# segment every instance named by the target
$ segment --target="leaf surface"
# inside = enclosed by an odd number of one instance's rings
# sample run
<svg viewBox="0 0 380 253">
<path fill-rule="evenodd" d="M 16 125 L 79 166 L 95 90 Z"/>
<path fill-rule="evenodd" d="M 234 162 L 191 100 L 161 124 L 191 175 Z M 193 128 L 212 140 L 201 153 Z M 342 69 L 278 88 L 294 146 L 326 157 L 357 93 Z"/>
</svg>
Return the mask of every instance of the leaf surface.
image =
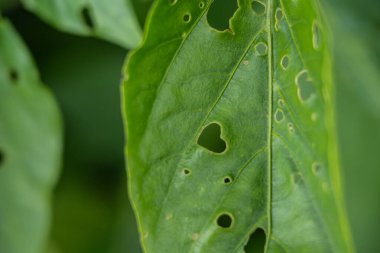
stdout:
<svg viewBox="0 0 380 253">
<path fill-rule="evenodd" d="M 141 29 L 139 25 L 130 0 L 91 0 L 87 1 L 69 0 L 22 0 L 26 8 L 40 16 L 43 19 L 61 30 L 82 35 L 90 35 L 105 39 L 109 41 L 117 44 L 126 48 L 134 48 L 140 43 L 141 37 Z"/>
<path fill-rule="evenodd" d="M 336 145 L 333 102 L 334 94 L 331 78 L 330 54 L 323 17 L 317 1 L 259 1 L 239 0 L 237 10 L 232 17 L 226 30 L 219 31 L 209 25 L 207 14 L 216 2 L 158 0 L 154 6 L 149 19 L 143 45 L 129 57 L 125 77 L 124 94 L 130 195 L 139 221 L 142 244 L 146 252 L 256 252 L 245 246 L 254 231 L 264 230 L 266 237 L 265 252 L 353 252 L 343 204 Z"/>
<path fill-rule="evenodd" d="M 62 139 L 61 118 L 56 104 L 50 92 L 41 84 L 38 74 L 29 54 L 11 25 L 6 20 L 0 20 L 0 201 L 0 252 L 15 253 L 40 253 L 46 250 L 51 213 L 50 200 L 52 191 L 58 177 L 60 162 Z"/>
</svg>

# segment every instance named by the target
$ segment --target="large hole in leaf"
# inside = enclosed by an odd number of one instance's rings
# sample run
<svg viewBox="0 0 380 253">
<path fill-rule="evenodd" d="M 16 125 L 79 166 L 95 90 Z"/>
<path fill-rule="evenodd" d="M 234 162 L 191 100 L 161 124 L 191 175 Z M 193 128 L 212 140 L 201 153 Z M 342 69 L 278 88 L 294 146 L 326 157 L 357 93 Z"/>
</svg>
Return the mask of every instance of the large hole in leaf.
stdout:
<svg viewBox="0 0 380 253">
<path fill-rule="evenodd" d="M 248 253 L 260 253 L 264 252 L 264 249 L 266 241 L 266 236 L 264 230 L 260 228 L 257 228 L 250 236 L 248 242 L 244 248 L 245 252 Z"/>
<path fill-rule="evenodd" d="M 230 228 L 232 225 L 233 219 L 231 215 L 232 214 L 225 213 L 220 215 L 219 216 L 217 220 L 217 225 L 222 228 Z"/>
<path fill-rule="evenodd" d="M 92 14 L 89 7 L 88 8 L 87 6 L 82 8 L 81 13 L 83 21 L 87 27 L 91 30 L 93 30 L 95 27 L 93 19 Z"/>
<path fill-rule="evenodd" d="M 220 31 L 223 31 L 230 28 L 229 25 L 229 21 L 236 11 L 238 7 L 237 2 L 236 0 L 215 0 L 211 5 L 207 14 L 207 19 L 210 26 Z"/>
<path fill-rule="evenodd" d="M 204 128 L 198 139 L 198 144 L 203 147 L 213 152 L 217 153 L 221 153 L 225 151 L 226 149 L 226 143 L 221 137 L 221 126 L 217 123 L 211 123 Z"/>
</svg>

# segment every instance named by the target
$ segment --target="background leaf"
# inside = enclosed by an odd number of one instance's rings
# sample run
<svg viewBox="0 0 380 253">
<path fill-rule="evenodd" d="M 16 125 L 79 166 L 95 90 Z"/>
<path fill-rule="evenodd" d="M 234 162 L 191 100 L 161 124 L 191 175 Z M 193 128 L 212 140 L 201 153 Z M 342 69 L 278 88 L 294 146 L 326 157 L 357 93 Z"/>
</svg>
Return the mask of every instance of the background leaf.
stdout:
<svg viewBox="0 0 380 253">
<path fill-rule="evenodd" d="M 75 36 L 57 31 L 21 8 L 6 13 L 30 48 L 39 67 L 42 79 L 54 92 L 65 120 L 65 141 L 63 172 L 54 193 L 52 230 L 50 238 L 52 247 L 60 253 L 95 253 L 140 252 L 134 216 L 132 214 L 126 192 L 125 165 L 123 154 L 123 133 L 119 98 L 120 66 L 124 63 L 125 49 L 98 39 Z"/>
<path fill-rule="evenodd" d="M 139 221 L 143 247 L 146 252 L 244 252 L 250 234 L 261 229 L 265 231 L 268 241 L 266 246 L 267 252 L 349 252 L 353 251 L 345 218 L 340 180 L 334 118 L 334 95 L 327 37 L 318 4 L 314 1 L 292 2 L 267 1 L 263 2 L 242 0 L 232 19 L 221 27 L 215 26 L 208 15 L 218 2 L 158 1 L 154 7 L 147 25 L 147 31 L 143 46 L 131 55 L 128 62 L 124 89 L 130 192 Z M 212 138 L 219 138 L 211 145 L 205 145 L 202 136 L 211 126 L 216 132 Z M 233 14 L 225 12 L 227 21 Z"/>
<path fill-rule="evenodd" d="M 51 213 L 50 203 L 52 190 L 58 178 L 59 168 L 61 159 L 62 137 L 61 121 L 57 106 L 50 93 L 40 82 L 39 77 L 28 52 L 10 24 L 4 20 L 0 20 L 0 157 L 0 197 L 1 201 L 0 210 L 0 252 L 15 253 L 39 253 L 44 251 L 47 245 Z"/>
<path fill-rule="evenodd" d="M 380 102 L 379 98 L 380 92 L 380 46 L 378 42 L 380 38 L 380 17 L 378 13 L 380 2 L 375 0 L 365 0 L 361 1 L 349 0 L 325 1 L 326 8 L 334 39 L 335 77 L 337 88 L 337 102 L 340 144 L 345 180 L 346 199 L 350 221 L 352 225 L 354 239 L 358 252 L 376 252 L 378 248 L 378 235 L 380 231 L 380 221 L 376 218 L 380 210 L 380 186 L 378 182 L 380 178 L 380 157 L 378 153 L 380 149 Z"/>
<path fill-rule="evenodd" d="M 23 0 L 25 7 L 38 15 L 45 20 L 59 29 L 77 34 L 86 35 L 91 35 L 102 38 L 115 43 L 126 48 L 134 48 L 139 44 L 141 37 L 141 29 L 138 23 L 132 4 L 130 0 L 114 0 L 110 1 L 96 0 L 83 1 L 73 0 Z"/>
</svg>

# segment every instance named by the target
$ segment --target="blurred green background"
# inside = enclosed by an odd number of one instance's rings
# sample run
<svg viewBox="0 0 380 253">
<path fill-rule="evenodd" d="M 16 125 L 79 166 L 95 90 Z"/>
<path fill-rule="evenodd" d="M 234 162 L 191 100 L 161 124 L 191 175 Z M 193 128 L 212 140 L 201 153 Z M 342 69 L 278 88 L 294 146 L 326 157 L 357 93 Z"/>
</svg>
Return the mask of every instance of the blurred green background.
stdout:
<svg viewBox="0 0 380 253">
<path fill-rule="evenodd" d="M 4 13 L 13 23 L 32 53 L 39 70 L 43 82 L 51 88 L 57 99 L 64 117 L 65 133 L 64 162 L 61 177 L 54 194 L 53 211 L 53 224 L 51 232 L 51 245 L 48 253 L 102 253 L 141 252 L 139 244 L 135 220 L 127 197 L 126 175 L 124 163 L 124 139 L 120 108 L 120 99 L 119 88 L 121 76 L 121 70 L 127 50 L 100 40 L 69 35 L 58 31 L 50 27 L 17 5 Z"/>
<path fill-rule="evenodd" d="M 3 10 L 3 14 L 11 20 L 31 50 L 41 74 L 42 79 L 53 91 L 60 105 L 65 121 L 65 151 L 62 175 L 55 192 L 53 225 L 51 233 L 50 253 L 104 253 L 141 252 L 138 242 L 135 221 L 128 201 L 123 151 L 123 134 L 119 96 L 119 86 L 121 75 L 121 68 L 126 56 L 126 50 L 100 40 L 73 36 L 56 31 L 22 8 L 15 0 L 1 0 L 0 6 Z M 337 87 L 337 107 L 338 129 L 348 211 L 357 251 L 361 253 L 378 252 L 378 238 L 380 234 L 380 40 L 380 0 L 332 0 L 325 2 L 326 13 L 334 36 L 335 75 Z M 141 24 L 143 22 L 149 2 L 135 0 Z M 233 1 L 220 1 L 224 3 L 219 12 L 215 12 L 215 19 L 224 12 L 229 14 L 236 5 Z"/>
</svg>

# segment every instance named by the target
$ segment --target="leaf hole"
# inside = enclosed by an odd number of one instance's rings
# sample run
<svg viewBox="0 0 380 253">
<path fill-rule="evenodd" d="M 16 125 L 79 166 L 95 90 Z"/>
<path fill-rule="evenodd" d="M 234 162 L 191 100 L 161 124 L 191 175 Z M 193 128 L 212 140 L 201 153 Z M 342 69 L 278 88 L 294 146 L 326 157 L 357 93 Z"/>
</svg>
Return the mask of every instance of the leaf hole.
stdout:
<svg viewBox="0 0 380 253">
<path fill-rule="evenodd" d="M 264 248 L 266 243 L 266 236 L 265 231 L 261 228 L 257 228 L 250 236 L 248 241 L 244 248 L 245 253 L 260 253 L 264 252 Z"/>
<path fill-rule="evenodd" d="M 91 30 L 93 30 L 95 27 L 93 19 L 92 14 L 89 7 L 87 6 L 86 6 L 82 8 L 81 12 L 82 18 L 86 26 Z"/>
<path fill-rule="evenodd" d="M 209 25 L 213 28 L 217 30 L 222 31 L 230 29 L 230 19 L 231 19 L 238 8 L 238 5 L 236 0 L 215 0 L 211 5 L 208 11 L 207 16 L 207 20 Z"/>
<path fill-rule="evenodd" d="M 186 168 L 186 169 L 183 170 L 183 174 L 187 176 L 191 174 L 191 170 Z"/>
<path fill-rule="evenodd" d="M 284 70 L 286 70 L 288 68 L 289 62 L 289 57 L 287 56 L 283 56 L 281 60 L 281 65 Z"/>
<path fill-rule="evenodd" d="M 309 99 L 313 94 L 315 92 L 312 81 L 311 80 L 307 71 L 306 70 L 302 70 L 296 77 L 296 80 L 295 80 L 298 87 L 298 95 L 301 101 L 305 101 Z"/>
<path fill-rule="evenodd" d="M 191 20 L 191 14 L 190 13 L 186 13 L 183 17 L 183 21 L 186 23 L 189 23 Z"/>
<path fill-rule="evenodd" d="M 285 103 L 282 99 L 280 99 L 278 100 L 278 104 L 280 107 L 284 107 Z"/>
<path fill-rule="evenodd" d="M 233 219 L 232 215 L 228 213 L 222 213 L 224 214 L 220 214 L 217 219 L 217 225 L 222 228 L 228 228 L 232 227 Z"/>
<path fill-rule="evenodd" d="M 231 176 L 226 176 L 223 180 L 225 184 L 229 184 L 232 183 L 233 179 Z"/>
<path fill-rule="evenodd" d="M 204 2 L 200 2 L 199 4 L 199 8 L 202 9 L 204 8 L 205 4 Z"/>
<path fill-rule="evenodd" d="M 256 54 L 259 56 L 265 56 L 267 53 L 268 48 L 266 44 L 264 42 L 260 42 L 255 46 Z"/>
<path fill-rule="evenodd" d="M 258 15 L 263 15 L 265 12 L 266 8 L 264 4 L 262 2 L 258 1 L 253 1 L 252 4 L 252 8 L 254 12 Z"/>
<path fill-rule="evenodd" d="M 312 26 L 313 42 L 313 47 L 315 50 L 319 50 L 321 45 L 321 39 L 320 28 L 319 24 L 315 21 L 314 21 Z"/>
<path fill-rule="evenodd" d="M 227 146 L 225 141 L 221 138 L 221 126 L 217 123 L 214 122 L 206 126 L 202 131 L 198 139 L 197 144 L 207 149 L 212 152 L 217 153 L 221 153 L 225 151 Z"/>
<path fill-rule="evenodd" d="M 0 169 L 3 164 L 5 159 L 5 156 L 2 150 L 0 150 Z"/>
<path fill-rule="evenodd" d="M 280 122 L 284 119 L 284 115 L 282 110 L 278 109 L 277 109 L 275 113 L 275 118 L 276 122 Z"/>
<path fill-rule="evenodd" d="M 9 72 L 9 80 L 10 78 L 11 82 L 15 83 L 19 80 L 19 76 L 18 73 L 15 69 L 11 69 Z"/>
</svg>

